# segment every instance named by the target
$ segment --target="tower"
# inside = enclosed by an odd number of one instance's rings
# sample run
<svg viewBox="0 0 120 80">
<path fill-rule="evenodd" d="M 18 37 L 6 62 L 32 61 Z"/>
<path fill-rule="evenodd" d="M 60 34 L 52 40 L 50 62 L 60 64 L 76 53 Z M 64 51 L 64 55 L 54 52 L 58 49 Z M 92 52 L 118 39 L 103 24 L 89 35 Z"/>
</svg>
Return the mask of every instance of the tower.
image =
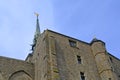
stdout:
<svg viewBox="0 0 120 80">
<path fill-rule="evenodd" d="M 83 41 L 67 36 L 50 30 L 46 30 L 42 33 L 40 33 L 40 32 L 38 16 L 37 14 L 36 30 L 34 38 L 34 42 L 33 51 L 31 55 L 29 55 L 26 61 L 30 62 L 34 64 L 34 73 L 35 71 L 34 79 L 37 80 L 118 80 L 118 78 L 113 70 L 114 67 L 112 65 L 109 59 L 109 56 L 105 48 L 105 43 L 102 41 L 95 38 L 93 40 L 91 43 L 87 43 Z"/>
<path fill-rule="evenodd" d="M 101 79 L 102 80 L 118 80 L 113 70 L 113 68 L 110 61 L 109 62 L 109 58 L 105 47 L 105 43 L 102 41 L 95 38 L 94 38 L 92 42 L 91 41 L 91 46 L 93 53 L 97 66 L 99 75 L 100 75 Z"/>
<path fill-rule="evenodd" d="M 59 75 L 57 63 L 56 58 L 57 60 L 56 55 L 56 45 L 55 38 L 53 37 L 51 37 L 47 34 L 49 34 L 49 32 L 47 29 L 42 35 L 41 33 L 39 37 L 38 37 L 36 45 L 32 54 L 33 54 L 32 60 L 32 64 L 33 62 L 35 66 L 35 80 L 60 80 L 59 77 Z"/>
</svg>

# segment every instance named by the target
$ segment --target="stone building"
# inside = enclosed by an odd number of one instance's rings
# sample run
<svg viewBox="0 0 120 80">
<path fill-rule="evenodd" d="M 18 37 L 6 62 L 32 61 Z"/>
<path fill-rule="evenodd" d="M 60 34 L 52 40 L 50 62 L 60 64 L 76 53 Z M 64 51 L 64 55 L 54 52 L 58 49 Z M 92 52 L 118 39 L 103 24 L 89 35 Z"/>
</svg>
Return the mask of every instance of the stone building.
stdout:
<svg viewBox="0 0 120 80">
<path fill-rule="evenodd" d="M 89 43 L 70 37 L 56 32 L 50 30 L 46 30 L 42 33 L 40 33 L 38 15 L 37 18 L 36 30 L 33 42 L 32 49 L 32 53 L 30 53 L 27 57 L 25 61 L 15 59 L 4 57 L 0 57 L 0 80 L 120 80 L 120 60 L 109 53 L 107 51 L 105 47 L 105 43 L 102 41 L 95 38 Z"/>
</svg>

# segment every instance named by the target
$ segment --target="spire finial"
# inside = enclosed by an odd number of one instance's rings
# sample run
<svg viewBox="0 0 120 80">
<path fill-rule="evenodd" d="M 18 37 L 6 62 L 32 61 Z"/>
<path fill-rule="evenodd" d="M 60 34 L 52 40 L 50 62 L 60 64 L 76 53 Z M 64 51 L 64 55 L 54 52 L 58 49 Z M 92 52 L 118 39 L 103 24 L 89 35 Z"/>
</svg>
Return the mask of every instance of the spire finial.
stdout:
<svg viewBox="0 0 120 80">
<path fill-rule="evenodd" d="M 95 34 L 92 41 L 97 41 L 98 39 L 97 40 L 96 36 Z"/>
<path fill-rule="evenodd" d="M 35 15 L 37 16 L 37 20 L 39 15 L 39 14 L 35 12 Z"/>
</svg>

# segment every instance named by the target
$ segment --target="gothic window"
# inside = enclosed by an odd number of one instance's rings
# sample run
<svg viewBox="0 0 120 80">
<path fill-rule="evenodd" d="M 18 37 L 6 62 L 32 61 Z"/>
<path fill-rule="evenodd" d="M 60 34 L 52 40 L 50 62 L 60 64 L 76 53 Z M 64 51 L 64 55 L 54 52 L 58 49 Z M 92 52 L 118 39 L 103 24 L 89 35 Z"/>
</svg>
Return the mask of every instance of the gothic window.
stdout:
<svg viewBox="0 0 120 80">
<path fill-rule="evenodd" d="M 77 60 L 80 65 L 81 63 L 81 56 L 77 55 Z"/>
<path fill-rule="evenodd" d="M 80 72 L 81 80 L 85 80 L 85 77 L 83 72 Z"/>
<path fill-rule="evenodd" d="M 69 39 L 69 43 L 71 47 L 76 47 L 77 46 L 76 41 L 70 40 Z"/>
</svg>

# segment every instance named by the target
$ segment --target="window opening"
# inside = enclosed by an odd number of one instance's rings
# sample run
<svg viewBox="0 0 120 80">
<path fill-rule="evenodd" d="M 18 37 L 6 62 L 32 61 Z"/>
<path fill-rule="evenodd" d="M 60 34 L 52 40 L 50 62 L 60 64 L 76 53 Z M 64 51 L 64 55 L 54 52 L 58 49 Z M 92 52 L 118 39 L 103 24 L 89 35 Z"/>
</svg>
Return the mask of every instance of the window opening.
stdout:
<svg viewBox="0 0 120 80">
<path fill-rule="evenodd" d="M 85 80 L 85 77 L 83 72 L 80 72 L 81 78 L 81 80 Z"/>
<path fill-rule="evenodd" d="M 110 57 L 109 57 L 111 62 L 113 62 L 112 58 Z"/>
<path fill-rule="evenodd" d="M 77 60 L 80 65 L 81 63 L 81 56 L 77 55 Z"/>
<path fill-rule="evenodd" d="M 76 41 L 69 40 L 69 42 L 70 46 L 75 47 L 76 47 Z"/>
</svg>

